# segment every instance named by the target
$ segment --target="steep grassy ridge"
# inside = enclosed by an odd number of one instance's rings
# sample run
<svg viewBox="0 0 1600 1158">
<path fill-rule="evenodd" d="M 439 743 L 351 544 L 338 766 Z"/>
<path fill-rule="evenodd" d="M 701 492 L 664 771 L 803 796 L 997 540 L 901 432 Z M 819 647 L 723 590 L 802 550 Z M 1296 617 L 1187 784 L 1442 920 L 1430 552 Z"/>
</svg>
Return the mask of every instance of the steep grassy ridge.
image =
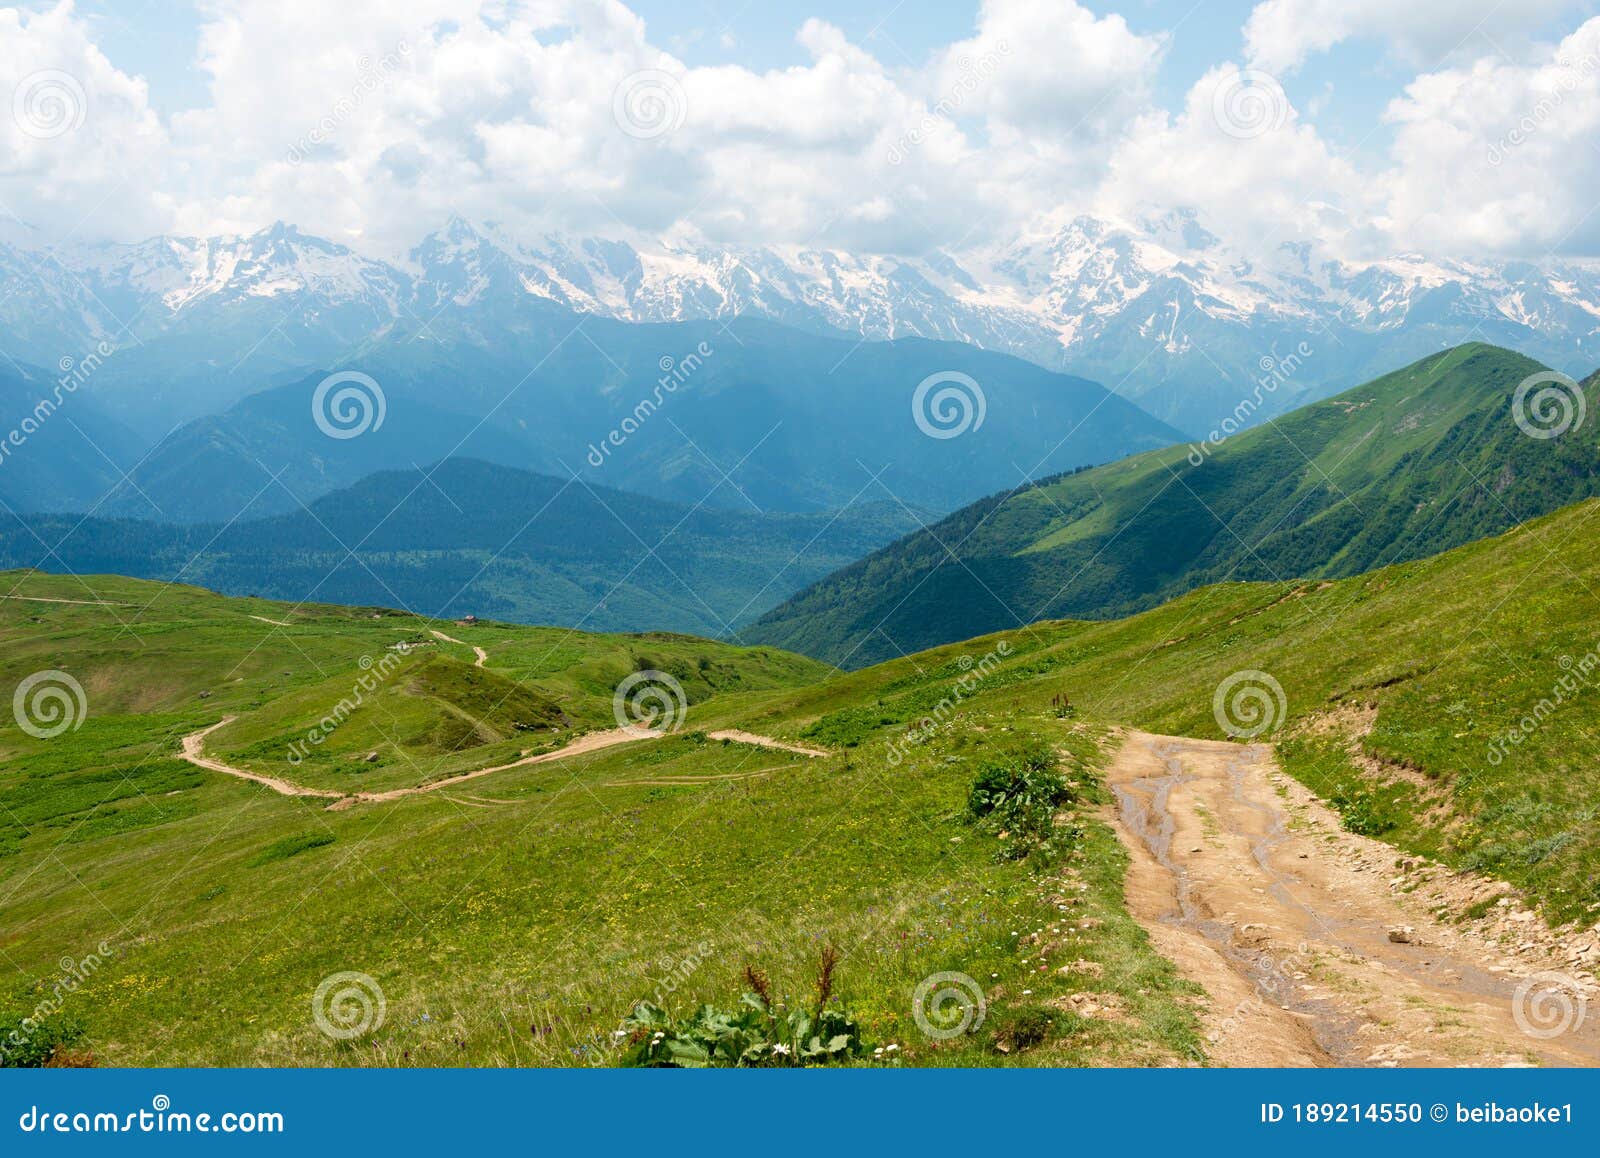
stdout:
<svg viewBox="0 0 1600 1158">
<path fill-rule="evenodd" d="M 1345 575 L 1446 550 L 1600 492 L 1600 453 L 1589 425 L 1557 439 L 1531 438 L 1512 419 L 1515 387 L 1541 367 L 1509 351 L 1474 343 L 1441 354 L 1203 449 L 1183 445 L 1061 477 L 975 504 L 832 575 L 767 614 L 740 635 L 851 667 L 1047 617 L 1108 617 L 1130 613 L 1210 582 Z"/>
</svg>

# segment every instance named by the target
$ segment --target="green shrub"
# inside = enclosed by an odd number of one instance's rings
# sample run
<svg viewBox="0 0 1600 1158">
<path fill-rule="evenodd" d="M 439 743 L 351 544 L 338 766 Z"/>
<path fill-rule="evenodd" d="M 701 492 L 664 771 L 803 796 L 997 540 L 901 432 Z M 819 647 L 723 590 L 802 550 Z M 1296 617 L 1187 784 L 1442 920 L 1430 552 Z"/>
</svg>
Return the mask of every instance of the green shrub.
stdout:
<svg viewBox="0 0 1600 1158">
<path fill-rule="evenodd" d="M 1004 842 L 999 854 L 1002 859 L 1024 859 L 1037 853 L 1053 854 L 1082 834 L 1078 828 L 1056 824 L 1057 813 L 1074 800 L 1073 792 L 1058 769 L 1058 758 L 1054 750 L 1042 742 L 1028 742 L 1012 754 L 983 761 L 969 790 L 967 808 L 971 820 L 1000 837 Z"/>
<path fill-rule="evenodd" d="M 839 953 L 831 946 L 823 950 L 817 976 L 816 1002 L 781 1012 L 766 975 L 748 964 L 743 975 L 748 988 L 735 1011 L 723 1011 L 707 1003 L 687 1018 L 675 1019 L 651 1002 L 641 1002 L 622 1023 L 627 1045 L 618 1064 L 627 1067 L 662 1068 L 756 1067 L 765 1068 L 798 1067 L 839 1063 L 862 1056 L 868 1050 L 859 1025 L 847 1012 L 829 1005 Z"/>
<path fill-rule="evenodd" d="M 49 1065 L 83 1039 L 85 1031 L 78 1021 L 59 1012 L 49 1014 L 29 1023 L 29 1015 L 8 1012 L 0 1014 L 0 1068 L 40 1068 Z"/>
<path fill-rule="evenodd" d="M 1350 832 L 1364 836 L 1377 837 L 1397 827 L 1398 821 L 1389 810 L 1385 802 L 1372 792 L 1347 784 L 1343 784 L 1330 796 L 1330 802 L 1340 814 L 1344 827 Z"/>
</svg>

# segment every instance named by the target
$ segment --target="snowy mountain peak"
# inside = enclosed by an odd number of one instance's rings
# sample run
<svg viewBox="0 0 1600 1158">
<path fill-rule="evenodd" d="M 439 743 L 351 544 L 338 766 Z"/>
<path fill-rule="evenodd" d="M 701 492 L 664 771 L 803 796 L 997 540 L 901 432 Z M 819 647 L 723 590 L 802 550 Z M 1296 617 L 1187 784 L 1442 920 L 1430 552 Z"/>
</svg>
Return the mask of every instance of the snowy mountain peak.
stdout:
<svg viewBox="0 0 1600 1158">
<path fill-rule="evenodd" d="M 1260 357 L 1305 342 L 1329 351 L 1294 389 L 1348 384 L 1470 335 L 1518 348 L 1573 372 L 1600 361 L 1600 266 L 1590 263 L 1444 261 L 1411 252 L 1360 265 L 1317 260 L 1306 246 L 1285 245 L 1269 264 L 1230 251 L 1191 213 L 1168 213 L 1137 222 L 1063 214 L 1003 247 L 894 257 L 797 246 L 725 247 L 690 238 L 513 237 L 496 224 L 451 216 L 395 267 L 281 222 L 245 236 L 159 237 L 134 244 L 83 247 L 46 258 L 27 246 L 0 247 L 0 272 L 12 289 L 0 315 L 25 359 L 53 363 L 62 335 L 208 333 L 232 326 L 258 326 L 285 339 L 275 359 L 308 361 L 415 319 L 473 342 L 531 309 L 561 309 L 640 323 L 759 316 L 807 330 L 882 339 L 917 336 L 970 342 L 1106 381 L 1169 420 L 1201 424 L 1251 379 Z"/>
</svg>

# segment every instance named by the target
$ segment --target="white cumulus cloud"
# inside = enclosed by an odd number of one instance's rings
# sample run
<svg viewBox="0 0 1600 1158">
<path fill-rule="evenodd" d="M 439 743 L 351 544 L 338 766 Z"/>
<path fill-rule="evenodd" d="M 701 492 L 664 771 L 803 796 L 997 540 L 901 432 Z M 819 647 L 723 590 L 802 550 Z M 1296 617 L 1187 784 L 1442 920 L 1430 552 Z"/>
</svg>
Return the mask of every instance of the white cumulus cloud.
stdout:
<svg viewBox="0 0 1600 1158">
<path fill-rule="evenodd" d="M 1503 41 L 1517 44 L 1525 30 L 1582 5 L 1578 0 L 1410 0 L 1264 0 L 1252 10 L 1244 30 L 1247 57 L 1256 66 L 1270 70 L 1292 70 L 1313 54 L 1323 52 L 1344 41 L 1359 38 L 1377 40 L 1404 62 L 1421 67 L 1435 67 L 1466 45 L 1476 54 L 1492 43 Z"/>
</svg>

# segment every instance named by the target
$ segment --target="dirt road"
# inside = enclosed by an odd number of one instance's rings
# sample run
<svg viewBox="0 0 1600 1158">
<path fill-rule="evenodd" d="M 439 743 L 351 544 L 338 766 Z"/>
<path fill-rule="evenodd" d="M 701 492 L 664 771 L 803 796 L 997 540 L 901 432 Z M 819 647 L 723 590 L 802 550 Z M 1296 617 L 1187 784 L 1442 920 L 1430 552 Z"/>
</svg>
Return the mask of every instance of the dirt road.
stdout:
<svg viewBox="0 0 1600 1158">
<path fill-rule="evenodd" d="M 243 769 L 204 755 L 204 739 L 211 733 L 233 721 L 237 717 L 229 716 L 205 729 L 182 738 L 181 758 L 197 766 L 260 784 L 286 796 L 327 798 L 334 802 L 328 806 L 332 811 L 347 808 L 359 803 L 391 801 L 448 788 L 494 773 L 585 754 L 625 743 L 658 738 L 664 734 L 641 729 L 620 728 L 583 734 L 560 749 L 525 757 L 516 761 L 475 770 L 419 786 L 376 792 L 349 793 L 309 788 L 281 779 Z"/>
<path fill-rule="evenodd" d="M 282 795 L 331 799 L 330 810 L 341 810 L 359 803 L 386 802 L 449 788 L 495 773 L 586 754 L 622 744 L 659 738 L 666 733 L 631 727 L 586 733 L 559 749 L 525 757 L 515 761 L 474 770 L 423 785 L 375 792 L 344 792 L 308 788 L 283 779 L 249 771 L 204 755 L 205 738 L 237 717 L 230 716 L 205 729 L 182 738 L 181 757 L 197 766 L 267 786 Z M 723 731 L 710 734 L 712 738 L 733 740 L 762 747 L 792 752 L 816 758 L 830 753 L 740 731 Z M 764 769 L 743 775 L 753 775 L 770 770 Z"/>
<path fill-rule="evenodd" d="M 228 716 L 209 727 L 184 737 L 181 742 L 181 758 L 202 768 L 223 773 L 264 785 L 283 795 L 301 797 L 318 797 L 336 800 L 343 798 L 345 794 L 331 790 L 320 790 L 304 787 L 282 779 L 234 767 L 203 754 L 205 738 L 211 733 L 232 722 L 236 717 Z"/>
<path fill-rule="evenodd" d="M 708 738 L 716 740 L 725 740 L 794 753 L 814 758 L 825 758 L 833 754 L 821 749 L 791 743 L 739 730 L 720 730 L 708 733 Z"/>
<path fill-rule="evenodd" d="M 1118 802 L 1114 820 L 1132 859 L 1126 885 L 1130 909 L 1149 931 L 1157 948 L 1209 994 L 1205 1018 L 1211 1061 L 1228 1065 L 1600 1065 L 1600 1008 L 1592 983 L 1555 955 L 1541 962 L 1528 945 L 1508 946 L 1467 926 L 1438 920 L 1432 912 L 1449 871 L 1436 865 L 1404 871 L 1405 858 L 1390 846 L 1345 832 L 1334 813 L 1277 768 L 1269 745 L 1246 746 L 1130 732 L 1107 775 Z M 1564 978 L 1556 993 L 1526 979 L 1545 971 Z"/>
<path fill-rule="evenodd" d="M 436 629 L 430 629 L 432 634 L 439 640 L 465 646 L 470 646 L 476 655 L 475 666 L 484 667 L 488 657 L 487 651 L 480 646 L 468 644 L 464 641 L 448 635 Z"/>
</svg>

